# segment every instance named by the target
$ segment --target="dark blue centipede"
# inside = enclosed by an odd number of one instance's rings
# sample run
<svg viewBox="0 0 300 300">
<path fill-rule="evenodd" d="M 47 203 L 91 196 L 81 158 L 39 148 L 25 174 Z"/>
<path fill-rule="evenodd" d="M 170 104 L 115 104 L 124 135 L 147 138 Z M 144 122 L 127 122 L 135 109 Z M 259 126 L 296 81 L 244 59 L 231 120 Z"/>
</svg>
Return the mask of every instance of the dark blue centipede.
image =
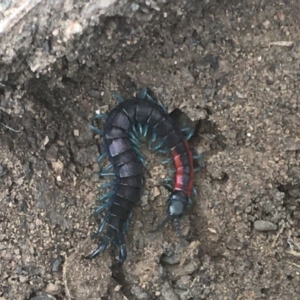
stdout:
<svg viewBox="0 0 300 300">
<path fill-rule="evenodd" d="M 175 168 L 174 178 L 172 187 L 169 181 L 165 183 L 172 190 L 167 202 L 167 216 L 159 226 L 161 227 L 171 220 L 174 222 L 175 229 L 179 233 L 179 219 L 187 208 L 194 183 L 194 158 L 186 140 L 193 134 L 193 129 L 179 128 L 162 104 L 154 101 L 144 89 L 141 96 L 124 101 L 118 94 L 116 99 L 120 102 L 108 115 L 96 114 L 93 119 L 106 119 L 103 131 L 94 126 L 89 126 L 103 137 L 105 151 L 98 159 L 99 164 L 106 156 L 110 161 L 111 165 L 103 170 L 100 175 L 113 175 L 116 179 L 113 184 L 104 184 L 104 188 L 112 185 L 112 190 L 100 198 L 101 205 L 96 209 L 95 215 L 107 210 L 95 236 L 99 236 L 106 227 L 106 232 L 97 249 L 86 258 L 93 258 L 102 252 L 112 243 L 119 248 L 119 265 L 123 264 L 127 255 L 124 239 L 133 207 L 140 199 L 143 186 L 143 177 L 142 166 L 144 161 L 138 148 L 139 144 L 139 136 L 149 137 L 151 149 L 166 153 L 170 152 Z M 188 131 L 186 135 L 182 132 Z"/>
</svg>

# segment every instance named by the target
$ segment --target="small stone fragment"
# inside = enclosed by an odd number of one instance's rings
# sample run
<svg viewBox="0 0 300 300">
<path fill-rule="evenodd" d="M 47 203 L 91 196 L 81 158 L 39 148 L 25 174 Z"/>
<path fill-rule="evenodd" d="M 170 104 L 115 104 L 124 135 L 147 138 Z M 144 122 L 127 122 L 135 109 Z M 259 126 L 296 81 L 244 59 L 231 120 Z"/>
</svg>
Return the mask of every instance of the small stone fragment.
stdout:
<svg viewBox="0 0 300 300">
<path fill-rule="evenodd" d="M 60 289 L 60 286 L 56 284 L 50 282 L 46 287 L 46 293 L 54 295 L 58 293 Z"/>
<path fill-rule="evenodd" d="M 10 0 L 2 0 L 1 2 L 3 11 L 7 10 L 10 6 L 12 1 Z"/>
<path fill-rule="evenodd" d="M 155 186 L 153 189 L 152 193 L 154 198 L 158 197 L 160 194 L 160 190 L 158 189 L 159 188 Z"/>
<path fill-rule="evenodd" d="M 254 223 L 254 228 L 258 231 L 276 231 L 277 229 L 277 225 L 271 222 L 262 220 L 256 220 Z"/>
<path fill-rule="evenodd" d="M 54 262 L 52 266 L 52 272 L 59 272 L 59 271 L 61 268 L 62 264 L 64 260 L 62 256 L 58 256 Z"/>
<path fill-rule="evenodd" d="M 5 174 L 5 170 L 4 166 L 0 164 L 0 177 L 4 175 Z"/>
</svg>

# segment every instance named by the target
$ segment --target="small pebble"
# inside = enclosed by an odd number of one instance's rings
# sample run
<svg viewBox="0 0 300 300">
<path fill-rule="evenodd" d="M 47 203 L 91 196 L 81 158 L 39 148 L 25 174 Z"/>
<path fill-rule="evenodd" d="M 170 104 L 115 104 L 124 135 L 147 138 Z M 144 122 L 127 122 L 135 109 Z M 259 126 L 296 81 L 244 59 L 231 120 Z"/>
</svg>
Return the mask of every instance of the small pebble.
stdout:
<svg viewBox="0 0 300 300">
<path fill-rule="evenodd" d="M 256 220 L 254 223 L 254 228 L 258 231 L 273 231 L 277 230 L 277 225 L 271 222 L 262 220 Z"/>
<path fill-rule="evenodd" d="M 51 295 L 53 295 L 58 293 L 60 289 L 60 286 L 59 285 L 55 283 L 56 284 L 49 282 L 51 283 L 48 283 L 45 290 L 46 292 L 47 293 Z"/>
<path fill-rule="evenodd" d="M 4 175 L 5 174 L 5 170 L 4 166 L 0 164 L 0 177 Z"/>
<path fill-rule="evenodd" d="M 62 264 L 64 260 L 62 256 L 58 256 L 54 262 L 52 266 L 52 272 L 59 272 L 61 268 Z"/>
<path fill-rule="evenodd" d="M 10 6 L 12 1 L 10 0 L 2 0 L 1 2 L 3 11 L 7 10 Z"/>
</svg>

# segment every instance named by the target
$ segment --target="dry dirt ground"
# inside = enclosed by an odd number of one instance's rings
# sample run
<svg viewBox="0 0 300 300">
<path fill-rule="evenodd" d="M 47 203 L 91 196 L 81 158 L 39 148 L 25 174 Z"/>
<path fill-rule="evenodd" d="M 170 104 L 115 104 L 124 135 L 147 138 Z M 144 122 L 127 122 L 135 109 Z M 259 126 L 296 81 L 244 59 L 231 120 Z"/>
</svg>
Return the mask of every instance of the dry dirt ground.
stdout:
<svg viewBox="0 0 300 300">
<path fill-rule="evenodd" d="M 83 36 L 86 40 L 85 47 L 80 49 L 80 59 L 72 62 L 61 59 L 48 75 L 37 78 L 31 73 L 12 75 L 0 89 L 1 102 L 0 113 L 0 205 L 0 300 L 91 299 L 175 299 L 300 299 L 300 98 L 299 94 L 300 64 L 300 5 L 297 1 L 272 1 L 250 0 L 245 1 L 210 2 L 204 6 L 198 1 L 177 2 L 158 11 L 151 9 L 151 26 L 145 26 L 143 20 L 149 13 L 145 10 L 132 19 L 111 17 L 103 20 L 102 26 Z M 164 170 L 156 153 L 144 152 L 148 162 L 145 191 L 140 205 L 135 208 L 127 237 L 128 259 L 122 268 L 110 268 L 115 259 L 115 252 L 111 248 L 92 262 L 82 258 L 95 248 L 98 241 L 90 241 L 90 234 L 96 229 L 97 223 L 91 216 L 97 197 L 97 187 L 108 180 L 94 174 L 98 170 L 96 138 L 86 126 L 95 109 L 110 110 L 116 103 L 110 92 L 116 90 L 125 97 L 130 97 L 144 86 L 149 87 L 171 110 L 178 107 L 199 125 L 191 144 L 202 154 L 203 166 L 196 176 L 198 195 L 191 210 L 182 218 L 181 226 L 186 243 L 180 242 L 171 226 L 157 233 L 150 233 L 165 215 L 165 203 L 168 192 L 161 187 L 158 181 Z M 21 86 L 16 84 L 22 76 L 25 83 Z"/>
</svg>

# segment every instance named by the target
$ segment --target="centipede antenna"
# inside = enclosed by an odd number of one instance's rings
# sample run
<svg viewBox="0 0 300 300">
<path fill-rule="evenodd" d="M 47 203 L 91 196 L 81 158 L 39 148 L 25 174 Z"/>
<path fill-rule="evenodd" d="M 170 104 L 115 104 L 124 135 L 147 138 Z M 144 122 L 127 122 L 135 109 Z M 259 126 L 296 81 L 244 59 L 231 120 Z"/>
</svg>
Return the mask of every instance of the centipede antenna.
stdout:
<svg viewBox="0 0 300 300">
<path fill-rule="evenodd" d="M 152 232 L 156 232 L 160 231 L 163 227 L 165 227 L 166 224 L 170 221 L 172 217 L 169 215 L 156 227 L 156 229 Z"/>
<path fill-rule="evenodd" d="M 180 226 L 179 221 L 176 217 L 173 222 L 176 233 L 179 238 L 183 238 L 180 228 Z"/>
<path fill-rule="evenodd" d="M 88 124 L 88 127 L 95 132 L 101 136 L 103 136 L 103 130 L 101 130 L 98 128 L 90 124 Z"/>
<path fill-rule="evenodd" d="M 100 165 L 103 161 L 108 155 L 107 151 L 106 153 L 105 151 L 104 153 L 100 155 L 97 161 L 99 165 Z"/>
<path fill-rule="evenodd" d="M 119 93 L 115 92 L 113 92 L 113 96 L 115 97 L 118 102 L 119 103 L 125 102 L 124 101 L 124 100 Z"/>
</svg>

